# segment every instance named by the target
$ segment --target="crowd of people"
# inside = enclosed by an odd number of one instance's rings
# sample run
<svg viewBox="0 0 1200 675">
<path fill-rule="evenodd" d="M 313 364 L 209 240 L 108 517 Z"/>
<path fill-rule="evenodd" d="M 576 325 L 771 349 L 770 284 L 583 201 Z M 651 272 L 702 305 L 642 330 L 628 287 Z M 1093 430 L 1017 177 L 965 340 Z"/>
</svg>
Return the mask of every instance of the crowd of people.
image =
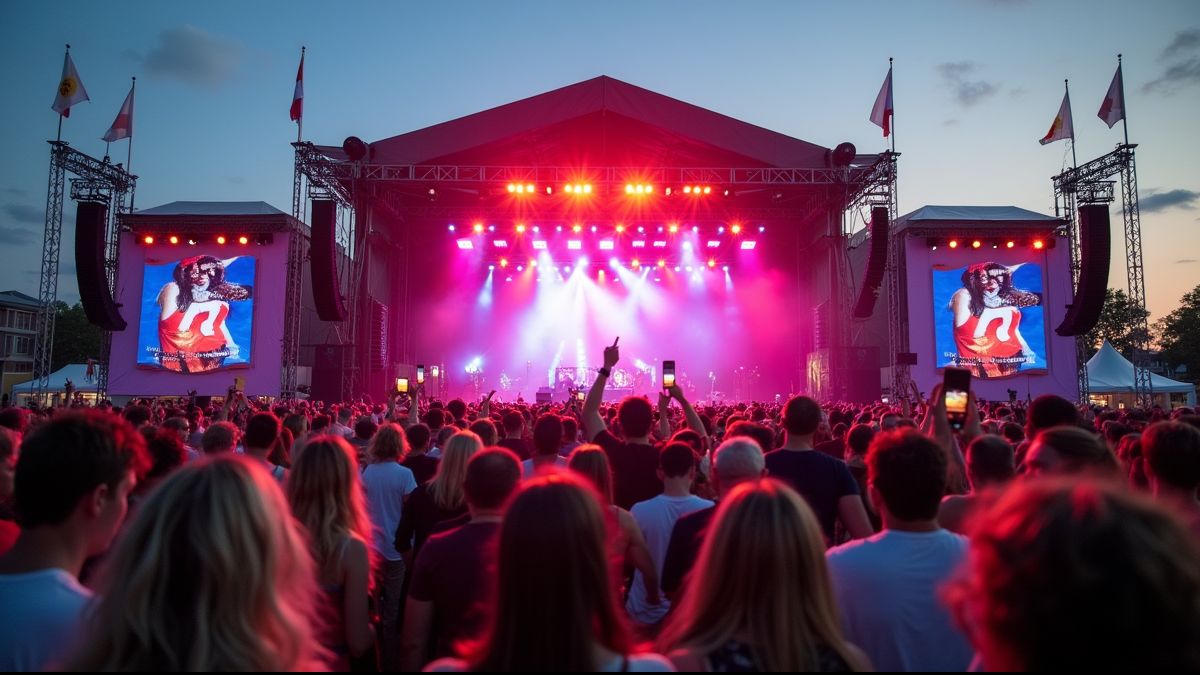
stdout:
<svg viewBox="0 0 1200 675">
<path fill-rule="evenodd" d="M 1097 411 L 1048 394 L 1025 404 L 970 401 L 963 428 L 952 428 L 938 389 L 925 402 L 826 405 L 799 395 L 779 404 L 692 405 L 679 388 L 605 405 L 605 382 L 621 356 L 613 345 L 586 400 L 539 404 L 426 400 L 419 388 L 377 404 L 366 398 L 334 405 L 252 400 L 233 390 L 217 406 L 155 400 L 113 407 L 0 410 L 0 669 L 13 670 L 665 671 L 943 671 L 1078 668 L 1200 671 L 1200 417 L 1191 409 Z"/>
</svg>

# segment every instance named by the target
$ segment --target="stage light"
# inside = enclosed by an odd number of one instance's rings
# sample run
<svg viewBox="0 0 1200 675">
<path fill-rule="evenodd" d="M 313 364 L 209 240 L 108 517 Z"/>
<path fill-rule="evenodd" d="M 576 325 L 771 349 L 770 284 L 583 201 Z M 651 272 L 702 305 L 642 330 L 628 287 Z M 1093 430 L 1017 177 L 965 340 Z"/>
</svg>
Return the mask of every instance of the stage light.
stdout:
<svg viewBox="0 0 1200 675">
<path fill-rule="evenodd" d="M 637 258 L 633 259 L 631 263 L 631 267 L 634 269 L 638 269 L 641 267 L 640 262 Z"/>
<path fill-rule="evenodd" d="M 531 259 L 529 265 L 531 269 L 536 269 L 538 265 L 537 261 Z"/>
<path fill-rule="evenodd" d="M 716 264 L 716 263 L 715 259 L 709 259 L 708 263 L 707 264 L 710 269 L 715 268 Z"/>
<path fill-rule="evenodd" d="M 742 228 L 739 224 L 735 224 L 731 226 L 730 230 L 734 235 L 740 234 Z"/>
<path fill-rule="evenodd" d="M 564 272 L 569 273 L 571 272 L 571 266 L 565 266 L 563 269 Z"/>
<path fill-rule="evenodd" d="M 154 244 L 155 240 L 153 236 L 146 235 L 143 239 L 144 244 L 149 245 L 150 245 Z"/>
<path fill-rule="evenodd" d="M 679 267 L 678 265 L 674 267 L 674 271 L 676 272 L 680 272 L 681 270 L 680 265 Z"/>
<path fill-rule="evenodd" d="M 239 244 L 244 246 L 249 244 L 249 238 L 245 236 L 240 236 L 238 242 L 239 240 Z"/>
<path fill-rule="evenodd" d="M 195 239 L 189 239 L 187 243 L 192 246 L 195 246 L 197 243 Z"/>
<path fill-rule="evenodd" d="M 1034 249 L 1040 250 L 1044 248 L 1045 245 L 1043 241 L 1039 239 L 1034 241 L 1033 244 Z"/>
<path fill-rule="evenodd" d="M 723 271 L 727 273 L 728 273 L 730 268 L 728 267 L 730 266 L 727 265 L 723 266 Z"/>
<path fill-rule="evenodd" d="M 622 224 L 617 224 L 615 229 L 617 233 L 624 233 L 626 227 Z"/>
<path fill-rule="evenodd" d="M 937 245 L 932 245 L 932 250 L 935 251 L 939 248 L 938 247 Z"/>
<path fill-rule="evenodd" d="M 535 225 L 535 226 L 532 227 L 532 232 L 537 233 L 541 232 L 540 231 L 540 227 Z"/>
<path fill-rule="evenodd" d="M 692 242 L 688 241 L 684 241 L 682 244 L 682 250 L 690 252 L 693 248 Z"/>
<path fill-rule="evenodd" d="M 538 250 L 547 250 L 547 242 L 543 240 L 533 240 L 532 245 L 533 249 Z"/>
<path fill-rule="evenodd" d="M 764 233 L 766 228 L 764 227 L 766 226 L 760 226 L 759 228 L 759 232 L 762 233 Z"/>
<path fill-rule="evenodd" d="M 667 245 L 667 241 L 657 240 L 653 242 L 653 247 L 658 248 L 665 248 Z"/>
<path fill-rule="evenodd" d="M 453 232 L 455 232 L 456 228 L 457 227 L 453 224 L 449 224 L 451 225 L 448 225 L 448 231 Z"/>
<path fill-rule="evenodd" d="M 507 186 L 507 191 L 510 193 L 514 193 L 516 190 L 517 186 L 511 183 L 510 182 Z"/>
<path fill-rule="evenodd" d="M 752 240 L 747 240 L 742 242 L 741 243 L 741 250 L 754 250 L 756 247 L 756 241 Z"/>
<path fill-rule="evenodd" d="M 632 184 L 628 184 L 625 186 L 625 190 L 626 194 L 634 194 L 635 189 L 633 185 Z"/>
<path fill-rule="evenodd" d="M 698 233 L 700 229 L 698 226 L 693 226 L 692 230 L 693 232 L 694 233 Z"/>
<path fill-rule="evenodd" d="M 490 225 L 488 228 L 489 232 L 495 232 L 496 230 L 496 226 L 494 225 Z"/>
<path fill-rule="evenodd" d="M 949 240 L 948 245 L 951 249 L 955 249 L 957 248 L 959 244 L 957 240 Z"/>
<path fill-rule="evenodd" d="M 559 225 L 557 227 L 556 225 L 555 231 L 561 233 L 563 228 L 561 227 L 563 226 Z"/>
<path fill-rule="evenodd" d="M 582 229 L 582 225 L 577 224 L 572 227 L 572 231 L 575 233 L 581 233 L 583 228 Z"/>
<path fill-rule="evenodd" d="M 672 195 L 672 188 L 668 187 L 664 191 L 666 196 L 668 196 L 668 197 Z"/>
<path fill-rule="evenodd" d="M 592 185 L 590 184 L 586 184 L 583 186 L 583 190 L 585 194 L 591 194 L 592 192 Z"/>
<path fill-rule="evenodd" d="M 723 226 L 720 226 L 718 229 L 718 234 L 724 234 L 726 230 L 727 229 Z"/>
<path fill-rule="evenodd" d="M 469 250 L 474 248 L 474 245 L 472 241 L 468 239 L 458 239 L 457 244 L 458 248 L 462 250 Z"/>
<path fill-rule="evenodd" d="M 706 195 L 711 194 L 712 188 L 709 186 L 705 186 L 703 192 Z"/>
<path fill-rule="evenodd" d="M 707 247 L 710 248 L 718 248 L 720 245 L 720 241 L 716 240 L 708 240 L 707 243 Z"/>
<path fill-rule="evenodd" d="M 508 261 L 506 258 L 502 258 L 499 263 L 502 268 L 506 268 L 508 265 Z"/>
<path fill-rule="evenodd" d="M 216 239 L 217 243 L 220 245 L 224 245 L 227 241 L 226 237 L 222 235 L 218 235 Z"/>
<path fill-rule="evenodd" d="M 1013 241 L 1010 241 L 1006 242 L 1006 248 L 1007 248 L 1011 249 L 1015 247 L 1015 242 Z"/>
<path fill-rule="evenodd" d="M 180 239 L 176 236 L 170 236 L 168 240 L 170 244 L 178 244 Z"/>
<path fill-rule="evenodd" d="M 615 250 L 615 242 L 612 240 L 601 240 L 599 243 L 599 250 Z"/>
<path fill-rule="evenodd" d="M 693 272 L 693 268 L 692 266 L 688 266 L 684 269 L 689 273 Z"/>
<path fill-rule="evenodd" d="M 691 194 L 693 188 L 689 185 L 690 186 L 685 186 L 682 191 L 686 194 Z"/>
<path fill-rule="evenodd" d="M 646 231 L 645 230 L 644 226 L 640 226 L 636 229 L 639 233 L 643 233 Z"/>
<path fill-rule="evenodd" d="M 619 264 L 619 260 L 615 257 L 611 257 L 609 262 L 610 266 L 614 269 L 618 268 Z"/>
<path fill-rule="evenodd" d="M 440 370 L 439 366 L 432 366 L 430 375 L 435 378 L 439 377 L 440 371 Z"/>
<path fill-rule="evenodd" d="M 577 262 L 577 267 L 586 268 L 589 264 L 588 258 L 584 257 Z"/>
<path fill-rule="evenodd" d="M 675 234 L 679 232 L 679 228 L 677 224 L 672 224 L 669 226 L 669 230 L 671 234 Z"/>
<path fill-rule="evenodd" d="M 488 268 L 489 271 L 494 271 L 495 267 L 495 265 L 489 265 Z"/>
<path fill-rule="evenodd" d="M 498 248 L 508 248 L 508 242 L 502 239 L 498 239 L 493 241 L 493 245 Z"/>
<path fill-rule="evenodd" d="M 505 281 L 506 282 L 512 282 L 512 280 L 513 280 L 511 276 L 506 276 Z"/>
<path fill-rule="evenodd" d="M 545 190 L 547 195 L 552 195 L 553 191 L 553 189 L 551 186 L 547 186 Z"/>
<path fill-rule="evenodd" d="M 526 230 L 526 226 L 523 224 L 517 224 L 516 229 L 517 233 L 524 233 Z"/>
<path fill-rule="evenodd" d="M 532 184 L 527 184 L 525 187 L 527 193 L 531 194 L 536 191 L 535 190 L 535 186 Z"/>
<path fill-rule="evenodd" d="M 972 243 L 972 248 L 977 249 L 981 248 L 982 244 L 982 242 L 978 240 L 974 240 Z"/>
<path fill-rule="evenodd" d="M 657 265 L 660 268 L 665 268 L 666 266 L 666 261 L 663 259 L 659 259 Z"/>
<path fill-rule="evenodd" d="M 473 229 L 476 234 L 481 234 L 484 230 L 484 225 L 481 223 L 474 223 Z"/>
<path fill-rule="evenodd" d="M 518 265 L 516 269 L 517 269 L 518 272 L 523 272 L 524 270 L 524 265 Z"/>
<path fill-rule="evenodd" d="M 634 240 L 631 245 L 635 248 L 646 248 L 646 240 Z"/>
<path fill-rule="evenodd" d="M 569 240 L 567 245 L 568 250 L 582 250 L 582 240 Z"/>
<path fill-rule="evenodd" d="M 594 233 L 595 233 L 598 231 L 598 227 L 594 225 L 591 228 L 591 232 Z"/>
</svg>

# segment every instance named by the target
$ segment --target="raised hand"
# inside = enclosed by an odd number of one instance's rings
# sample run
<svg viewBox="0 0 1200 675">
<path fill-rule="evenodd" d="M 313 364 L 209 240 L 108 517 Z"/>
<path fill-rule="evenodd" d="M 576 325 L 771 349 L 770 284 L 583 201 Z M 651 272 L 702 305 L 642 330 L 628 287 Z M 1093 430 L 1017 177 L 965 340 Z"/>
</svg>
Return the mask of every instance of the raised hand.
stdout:
<svg viewBox="0 0 1200 675">
<path fill-rule="evenodd" d="M 604 366 L 606 369 L 610 369 L 618 363 L 620 357 L 618 344 L 619 336 L 610 347 L 606 347 L 604 351 Z"/>
</svg>

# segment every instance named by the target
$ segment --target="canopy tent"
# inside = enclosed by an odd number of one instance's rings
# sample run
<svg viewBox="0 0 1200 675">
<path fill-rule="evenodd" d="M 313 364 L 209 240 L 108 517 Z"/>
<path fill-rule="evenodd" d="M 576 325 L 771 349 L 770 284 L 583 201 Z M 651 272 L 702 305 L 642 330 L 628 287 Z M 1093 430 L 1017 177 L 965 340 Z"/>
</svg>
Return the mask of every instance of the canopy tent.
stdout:
<svg viewBox="0 0 1200 675">
<path fill-rule="evenodd" d="M 65 392 L 66 381 L 70 380 L 77 392 L 90 393 L 94 394 L 97 390 L 97 381 L 95 373 L 89 378 L 87 374 L 88 366 L 84 364 L 69 364 L 49 376 L 49 383 L 46 391 L 53 393 L 61 393 Z M 13 396 L 20 395 L 28 396 L 33 394 L 35 382 L 31 381 L 13 386 Z M 99 364 L 94 367 L 94 373 L 98 372 Z"/>
<path fill-rule="evenodd" d="M 1088 361 L 1087 366 L 1090 392 L 1094 394 L 1132 394 L 1134 390 L 1134 365 L 1119 352 L 1106 340 L 1096 354 Z M 1187 394 L 1188 405 L 1192 406 L 1196 405 L 1196 385 L 1177 381 L 1151 373 L 1151 383 L 1154 394 Z"/>
</svg>

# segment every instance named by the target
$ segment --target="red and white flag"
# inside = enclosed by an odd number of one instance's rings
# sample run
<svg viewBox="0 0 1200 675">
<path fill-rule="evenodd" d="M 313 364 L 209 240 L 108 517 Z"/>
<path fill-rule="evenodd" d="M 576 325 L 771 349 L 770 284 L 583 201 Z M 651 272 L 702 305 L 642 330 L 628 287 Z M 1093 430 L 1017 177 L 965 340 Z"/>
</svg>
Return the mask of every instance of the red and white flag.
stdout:
<svg viewBox="0 0 1200 675">
<path fill-rule="evenodd" d="M 133 132 L 133 119 L 134 87 L 131 85 L 131 89 L 114 121 L 106 133 L 102 136 L 102 140 L 108 143 L 131 137 Z"/>
<path fill-rule="evenodd" d="M 1121 65 L 1119 65 L 1098 113 L 1098 117 L 1106 123 L 1109 128 L 1125 117 L 1125 111 Z"/>
<path fill-rule="evenodd" d="M 69 117 L 71 107 L 78 103 L 90 100 L 68 52 L 65 57 L 62 77 L 59 84 L 56 97 L 52 105 L 52 109 L 64 117 Z"/>
<path fill-rule="evenodd" d="M 290 109 L 290 120 L 299 122 L 302 118 L 303 98 L 303 78 L 304 56 L 302 49 L 302 55 L 297 74 L 294 91 L 294 94 Z"/>
<path fill-rule="evenodd" d="M 889 71 L 878 95 L 871 113 L 870 121 L 883 129 L 883 137 L 888 137 L 891 130 L 891 120 L 894 113 L 892 87 L 892 71 L 889 67 Z"/>
<path fill-rule="evenodd" d="M 1073 125 L 1069 97 L 1069 91 L 1065 95 L 1059 111 L 1050 129 L 1047 133 L 1039 142 L 1043 145 L 1060 140 L 1067 139 L 1073 139 Z"/>
</svg>

